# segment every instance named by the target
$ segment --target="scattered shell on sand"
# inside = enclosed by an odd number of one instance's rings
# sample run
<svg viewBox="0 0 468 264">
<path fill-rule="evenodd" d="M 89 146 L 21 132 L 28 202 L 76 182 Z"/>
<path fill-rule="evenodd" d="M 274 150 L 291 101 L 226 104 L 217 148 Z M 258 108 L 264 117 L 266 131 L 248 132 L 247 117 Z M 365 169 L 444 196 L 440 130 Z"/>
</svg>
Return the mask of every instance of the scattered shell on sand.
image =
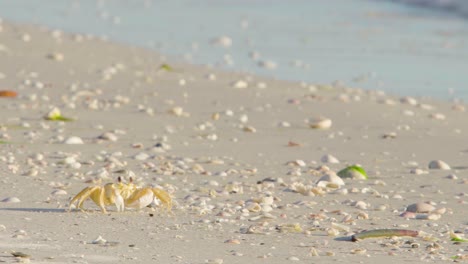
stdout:
<svg viewBox="0 0 468 264">
<path fill-rule="evenodd" d="M 337 164 L 341 162 L 335 157 L 329 154 L 325 154 L 327 155 L 322 156 L 321 161 L 324 163 L 328 163 Z"/>
<path fill-rule="evenodd" d="M 118 140 L 118 137 L 113 133 L 110 132 L 106 132 L 104 133 L 99 136 L 98 135 L 98 139 L 100 139 L 114 142 Z"/>
<path fill-rule="evenodd" d="M 316 184 L 317 184 L 317 186 L 321 187 L 338 188 L 345 185 L 344 181 L 338 176 L 337 177 L 336 173 L 330 171 L 319 179 Z"/>
<path fill-rule="evenodd" d="M 90 243 L 95 244 L 101 244 L 101 245 L 106 243 L 108 241 L 105 239 L 101 237 L 103 236 L 98 236 L 98 237 Z"/>
<path fill-rule="evenodd" d="M 407 212 L 422 213 L 429 213 L 435 210 L 435 207 L 430 204 L 422 202 L 417 202 L 419 203 L 415 203 L 408 206 L 406 210 Z"/>
<path fill-rule="evenodd" d="M 67 138 L 64 142 L 64 144 L 84 144 L 83 140 L 79 137 L 75 136 L 74 136 Z"/>
<path fill-rule="evenodd" d="M 63 61 L 64 59 L 64 54 L 57 52 L 53 52 L 55 53 L 48 54 L 47 57 L 48 58 L 55 61 Z"/>
<path fill-rule="evenodd" d="M 327 118 L 317 118 L 319 119 L 314 119 L 309 121 L 309 126 L 314 129 L 329 129 L 332 125 L 332 120 Z"/>
<path fill-rule="evenodd" d="M 221 36 L 212 40 L 211 43 L 215 45 L 221 46 L 227 48 L 231 47 L 232 45 L 232 39 L 230 37 L 226 36 Z"/>
<path fill-rule="evenodd" d="M 2 200 L 1 201 L 1 202 L 8 203 L 17 203 L 21 202 L 19 198 L 15 197 L 8 197 Z"/>
<path fill-rule="evenodd" d="M 243 89 L 248 87 L 248 83 L 242 80 L 238 80 L 231 83 L 231 85 L 232 87 L 240 89 Z"/>
<path fill-rule="evenodd" d="M 439 160 L 434 160 L 430 162 L 428 166 L 429 169 L 449 170 L 452 168 L 449 165 L 443 161 Z"/>
</svg>

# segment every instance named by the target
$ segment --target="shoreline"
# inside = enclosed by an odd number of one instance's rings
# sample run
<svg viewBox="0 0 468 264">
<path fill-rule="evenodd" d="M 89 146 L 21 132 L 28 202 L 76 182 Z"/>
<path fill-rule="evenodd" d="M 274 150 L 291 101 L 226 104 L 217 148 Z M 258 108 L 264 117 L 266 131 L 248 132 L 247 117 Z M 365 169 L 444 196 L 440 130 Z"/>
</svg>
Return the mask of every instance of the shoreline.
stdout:
<svg viewBox="0 0 468 264">
<path fill-rule="evenodd" d="M 468 95 L 464 88 L 467 81 L 464 77 L 465 63 L 463 59 L 467 53 L 466 38 L 467 24 L 456 18 L 444 18 L 428 14 L 392 2 L 357 0 L 322 1 L 315 9 L 302 0 L 303 10 L 312 10 L 305 20 L 305 13 L 289 23 L 281 23 L 283 5 L 278 5 L 267 12 L 263 11 L 256 5 L 251 9 L 249 4 L 240 5 L 238 11 L 222 17 L 206 14 L 202 20 L 197 20 L 196 15 L 200 10 L 189 5 L 182 11 L 181 20 L 173 21 L 170 27 L 157 26 L 173 20 L 158 10 L 177 10 L 177 4 L 153 4 L 146 8 L 139 4 L 131 4 L 131 8 L 116 4 L 105 4 L 94 6 L 91 1 L 84 1 L 83 5 L 64 4 L 51 8 L 41 5 L 32 5 L 28 8 L 20 1 L 16 4 L 6 5 L 4 10 L 13 9 L 7 17 L 19 21 L 32 21 L 75 32 L 89 32 L 98 35 L 104 34 L 114 41 L 151 48 L 162 54 L 171 54 L 170 59 L 192 63 L 217 65 L 226 70 L 236 69 L 287 80 L 328 83 L 339 80 L 349 86 L 383 89 L 389 93 L 421 97 L 429 96 L 446 100 L 466 100 Z M 232 40 L 232 46 L 217 43 L 219 36 Z M 217 7 L 224 13 L 229 4 L 212 5 L 215 15 Z M 230 27 L 212 25 L 211 20 Z M 31 16 L 25 15 L 22 9 L 31 11 Z M 66 22 L 63 14 L 69 14 Z M 159 14 L 150 19 L 152 13 Z M 113 18 L 120 22 L 113 24 Z M 184 23 L 192 26 L 181 27 Z M 205 29 L 196 34 L 201 27 Z M 283 32 L 292 32 L 286 36 Z"/>
<path fill-rule="evenodd" d="M 466 198 L 468 145 L 464 145 L 468 128 L 465 106 L 434 100 L 387 96 L 380 92 L 284 81 L 162 60 L 156 52 L 100 40 L 78 40 L 70 34 L 53 34 L 33 26 L 21 26 L 2 23 L 3 30 L 0 34 L 0 90 L 13 90 L 19 94 L 17 98 L 0 98 L 0 138 L 5 144 L 0 144 L 0 212 L 0 260 L 11 263 L 28 259 L 10 257 L 12 251 L 28 254 L 32 262 L 49 263 L 65 263 L 73 261 L 83 263 L 147 263 L 155 261 L 166 263 L 218 263 L 353 262 L 429 262 L 452 261 L 451 256 L 467 256 L 466 245 L 450 243 L 449 232 L 453 230 L 468 237 L 466 222 Z M 84 205 L 93 212 L 66 212 L 70 198 L 94 181 L 113 182 L 120 175 L 127 181 L 133 176 L 137 184 L 158 186 L 172 195 L 175 204 L 171 216 L 157 206 L 117 214 L 111 205 L 105 215 L 89 200 Z M 427 233 L 417 238 L 402 237 L 367 239 L 354 243 L 348 241 L 354 233 L 375 228 L 398 228 Z M 319 178 L 358 163 L 368 172 L 369 180 L 343 179 L 345 186 L 332 181 L 324 186 Z M 400 217 L 413 203 L 427 202 L 434 208 L 429 212 L 417 212 L 420 218 Z M 54 122 L 43 119 L 53 106 L 59 108 L 63 116 L 74 120 L 69 122 Z M 443 160 L 451 166 L 448 170 L 428 168 L 432 160 Z M 331 126 L 315 123 L 319 118 L 331 120 Z M 167 63 L 172 69 L 160 68 Z"/>
</svg>

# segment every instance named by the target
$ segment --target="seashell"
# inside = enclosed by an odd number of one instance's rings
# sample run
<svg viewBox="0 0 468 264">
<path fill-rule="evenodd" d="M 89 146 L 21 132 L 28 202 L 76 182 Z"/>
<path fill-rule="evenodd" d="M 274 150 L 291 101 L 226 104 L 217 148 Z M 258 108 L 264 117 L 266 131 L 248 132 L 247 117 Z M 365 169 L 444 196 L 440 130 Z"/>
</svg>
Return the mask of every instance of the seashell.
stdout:
<svg viewBox="0 0 468 264">
<path fill-rule="evenodd" d="M 339 231 L 350 232 L 350 227 L 342 224 L 337 224 L 339 223 L 332 222 L 331 227 Z"/>
<path fill-rule="evenodd" d="M 149 157 L 150 159 L 150 155 L 146 154 L 148 153 L 141 152 L 137 154 L 133 157 L 136 160 L 143 161 L 148 159 Z"/>
<path fill-rule="evenodd" d="M 108 132 L 106 132 L 104 133 L 99 136 L 98 135 L 98 139 L 106 140 L 108 141 L 112 141 L 114 142 L 118 140 L 118 138 L 114 133 Z"/>
<path fill-rule="evenodd" d="M 52 60 L 59 61 L 63 61 L 64 59 L 64 54 L 56 52 L 54 53 L 48 54 L 47 57 L 48 58 Z"/>
<path fill-rule="evenodd" d="M 223 46 L 221 47 L 227 48 L 232 46 L 232 39 L 230 37 L 226 36 L 221 36 L 212 40 L 211 43 L 214 45 Z"/>
<path fill-rule="evenodd" d="M 84 144 L 83 140 L 79 137 L 74 136 L 67 138 L 64 142 L 64 144 Z"/>
<path fill-rule="evenodd" d="M 400 102 L 403 104 L 416 105 L 418 104 L 417 100 L 411 97 L 402 97 L 401 99 L 400 97 Z"/>
<path fill-rule="evenodd" d="M 272 205 L 274 201 L 274 197 L 272 196 L 265 196 L 267 197 L 262 197 L 260 203 L 263 205 Z"/>
<path fill-rule="evenodd" d="M 369 215 L 365 212 L 362 212 L 362 211 L 358 213 L 356 218 L 359 219 L 365 219 L 365 220 L 369 219 Z"/>
<path fill-rule="evenodd" d="M 427 174 L 430 172 L 426 171 L 422 170 L 423 169 L 416 168 L 409 171 L 411 172 L 409 173 L 417 175 Z"/>
<path fill-rule="evenodd" d="M 282 233 L 299 233 L 303 232 L 303 229 L 299 223 L 295 223 L 293 224 L 287 224 L 277 225 L 275 229 Z"/>
<path fill-rule="evenodd" d="M 338 159 L 335 157 L 329 154 L 325 154 L 327 155 L 324 155 L 321 159 L 322 162 L 325 163 L 329 163 L 336 164 L 340 163 Z"/>
<path fill-rule="evenodd" d="M 317 129 L 329 129 L 332 125 L 332 120 L 327 118 L 318 118 L 320 119 L 315 119 L 310 121 L 309 124 L 310 128 Z"/>
<path fill-rule="evenodd" d="M 236 81 L 231 83 L 231 86 L 238 89 L 244 89 L 248 87 L 248 83 L 242 80 L 238 80 Z"/>
<path fill-rule="evenodd" d="M 435 210 L 435 207 L 427 203 L 421 202 L 417 203 L 415 203 L 408 206 L 406 210 L 407 212 L 422 213 L 427 213 L 431 212 Z"/>
<path fill-rule="evenodd" d="M 273 211 L 273 207 L 270 205 L 262 205 L 262 207 L 261 211 L 265 213 L 267 213 Z"/>
<path fill-rule="evenodd" d="M 445 120 L 446 118 L 447 117 L 443 114 L 439 113 L 434 113 L 429 116 L 429 117 L 436 120 Z"/>
<path fill-rule="evenodd" d="M 400 217 L 409 218 L 407 219 L 412 219 L 416 218 L 416 214 L 414 212 L 410 212 L 407 211 L 403 212 L 401 215 L 400 213 Z"/>
<path fill-rule="evenodd" d="M 243 129 L 244 132 L 255 133 L 256 133 L 257 130 L 255 128 L 251 126 L 244 126 Z"/>
<path fill-rule="evenodd" d="M 103 236 L 98 236 L 98 237 L 90 243 L 95 244 L 101 244 L 101 245 L 106 243 L 108 241 L 103 238 L 101 237 Z"/>
<path fill-rule="evenodd" d="M 333 172 L 330 171 L 325 175 L 320 178 L 317 182 L 317 186 L 321 187 L 325 187 L 338 188 L 345 185 L 344 181 L 338 176 Z"/>
<path fill-rule="evenodd" d="M 423 220 L 438 220 L 442 217 L 441 216 L 440 214 L 417 214 L 416 217 L 416 219 Z"/>
<path fill-rule="evenodd" d="M 8 203 L 17 203 L 21 202 L 19 198 L 15 197 L 8 197 L 2 200 L 1 201 L 1 202 Z"/>
<path fill-rule="evenodd" d="M 430 162 L 428 166 L 429 169 L 435 169 L 446 170 L 450 170 L 451 168 L 448 164 L 443 161 L 439 160 L 434 160 Z"/>
<path fill-rule="evenodd" d="M 238 239 L 229 239 L 223 242 L 225 243 L 232 244 L 237 244 L 235 245 L 241 244 L 240 240 Z"/>
<path fill-rule="evenodd" d="M 67 195 L 67 192 L 64 190 L 56 190 L 52 192 L 51 195 L 56 196 L 63 195 Z"/>
<path fill-rule="evenodd" d="M 276 62 L 269 60 L 261 60 L 263 61 L 259 61 L 258 64 L 259 67 L 271 70 L 276 69 L 278 65 L 277 64 Z"/>
<path fill-rule="evenodd" d="M 185 114 L 183 109 L 182 107 L 178 107 L 176 106 L 169 110 L 169 113 L 179 117 L 183 116 Z"/>
<path fill-rule="evenodd" d="M 17 95 L 17 92 L 9 90 L 0 90 L 0 97 L 17 97 L 18 93 Z"/>
<path fill-rule="evenodd" d="M 263 209 L 262 208 L 258 203 L 254 202 L 250 202 L 246 204 L 245 208 L 250 212 L 259 212 Z"/>
</svg>

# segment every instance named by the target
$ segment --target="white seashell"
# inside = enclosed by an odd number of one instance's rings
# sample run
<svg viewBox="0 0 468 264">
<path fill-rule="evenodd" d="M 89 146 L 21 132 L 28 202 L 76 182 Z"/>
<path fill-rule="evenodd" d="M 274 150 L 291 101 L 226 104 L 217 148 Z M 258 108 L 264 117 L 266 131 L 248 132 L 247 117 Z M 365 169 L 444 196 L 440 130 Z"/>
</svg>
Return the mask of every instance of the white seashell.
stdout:
<svg viewBox="0 0 468 264">
<path fill-rule="evenodd" d="M 262 205 L 272 205 L 274 202 L 274 197 L 272 196 L 265 196 L 267 197 L 262 197 L 260 202 L 261 202 Z"/>
<path fill-rule="evenodd" d="M 451 168 L 448 164 L 443 161 L 439 160 L 434 160 L 430 162 L 428 166 L 429 169 L 435 169 L 446 170 L 450 170 Z"/>
<path fill-rule="evenodd" d="M 150 157 L 147 153 L 141 152 L 137 154 L 134 157 L 135 160 L 143 161 L 148 159 Z"/>
<path fill-rule="evenodd" d="M 182 107 L 173 107 L 170 111 L 169 109 L 169 113 L 173 114 L 174 115 L 179 117 L 184 115 L 184 111 Z"/>
<path fill-rule="evenodd" d="M 446 118 L 444 114 L 438 113 L 434 113 L 430 115 L 430 118 L 437 120 L 445 120 Z"/>
<path fill-rule="evenodd" d="M 345 185 L 344 181 L 338 176 L 337 177 L 336 173 L 330 171 L 319 179 L 316 184 L 320 187 L 327 187 L 338 188 Z"/>
<path fill-rule="evenodd" d="M 57 116 L 61 116 L 61 110 L 55 107 L 51 109 L 52 110 L 48 112 L 44 117 L 46 119 L 53 119 L 57 117 Z"/>
<path fill-rule="evenodd" d="M 410 172 L 411 174 L 420 175 L 424 174 L 428 174 L 428 172 L 418 168 L 414 168 L 416 169 L 412 169 Z"/>
<path fill-rule="evenodd" d="M 67 195 L 67 192 L 64 190 L 56 190 L 52 192 L 51 195 L 56 196 L 63 195 Z"/>
<path fill-rule="evenodd" d="M 6 198 L 2 200 L 1 201 L 1 202 L 8 203 L 17 203 L 21 202 L 19 198 L 15 197 L 10 197 Z"/>
<path fill-rule="evenodd" d="M 232 46 L 232 39 L 230 37 L 226 36 L 221 36 L 217 38 L 216 38 L 211 41 L 212 44 L 220 46 L 227 48 Z"/>
<path fill-rule="evenodd" d="M 84 144 L 83 140 L 79 137 L 74 136 L 67 138 L 64 142 L 64 144 Z"/>
<path fill-rule="evenodd" d="M 415 203 L 408 206 L 406 210 L 407 212 L 422 213 L 427 213 L 431 212 L 435 210 L 435 207 L 427 203 L 421 202 L 417 203 Z"/>
<path fill-rule="evenodd" d="M 262 207 L 261 211 L 265 213 L 271 212 L 273 209 L 274 208 L 270 205 L 262 205 Z"/>
<path fill-rule="evenodd" d="M 310 127 L 314 129 L 329 129 L 332 125 L 332 120 L 327 118 L 318 118 L 320 119 L 315 119 L 310 121 L 309 124 Z"/>
<path fill-rule="evenodd" d="M 98 236 L 95 240 L 92 241 L 92 244 L 104 244 L 108 241 L 106 240 L 103 238 L 102 237 L 102 236 Z"/>
<path fill-rule="evenodd" d="M 441 217 L 441 215 L 437 214 L 417 214 L 415 218 L 419 220 L 439 220 Z"/>
<path fill-rule="evenodd" d="M 248 83 L 242 80 L 238 80 L 236 81 L 231 84 L 232 86 L 232 87 L 240 89 L 243 89 L 248 87 Z"/>
<path fill-rule="evenodd" d="M 116 140 L 117 142 L 118 138 L 115 134 L 110 132 L 106 132 L 106 133 L 101 134 L 103 135 L 98 136 L 98 139 L 106 140 L 115 142 Z"/>
<path fill-rule="evenodd" d="M 320 160 L 324 163 L 328 163 L 337 164 L 341 162 L 335 157 L 329 154 L 325 155 L 321 158 L 322 159 Z"/>
</svg>

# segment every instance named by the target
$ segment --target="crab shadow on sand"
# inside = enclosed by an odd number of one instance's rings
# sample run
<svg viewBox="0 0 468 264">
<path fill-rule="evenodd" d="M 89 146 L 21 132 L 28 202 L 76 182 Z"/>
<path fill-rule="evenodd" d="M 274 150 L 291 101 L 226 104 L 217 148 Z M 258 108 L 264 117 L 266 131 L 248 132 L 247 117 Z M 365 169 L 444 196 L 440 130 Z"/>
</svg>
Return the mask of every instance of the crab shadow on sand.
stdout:
<svg viewBox="0 0 468 264">
<path fill-rule="evenodd" d="M 45 213 L 64 213 L 68 212 L 68 210 L 59 208 L 0 208 L 0 211 L 15 211 L 26 212 Z"/>
</svg>

